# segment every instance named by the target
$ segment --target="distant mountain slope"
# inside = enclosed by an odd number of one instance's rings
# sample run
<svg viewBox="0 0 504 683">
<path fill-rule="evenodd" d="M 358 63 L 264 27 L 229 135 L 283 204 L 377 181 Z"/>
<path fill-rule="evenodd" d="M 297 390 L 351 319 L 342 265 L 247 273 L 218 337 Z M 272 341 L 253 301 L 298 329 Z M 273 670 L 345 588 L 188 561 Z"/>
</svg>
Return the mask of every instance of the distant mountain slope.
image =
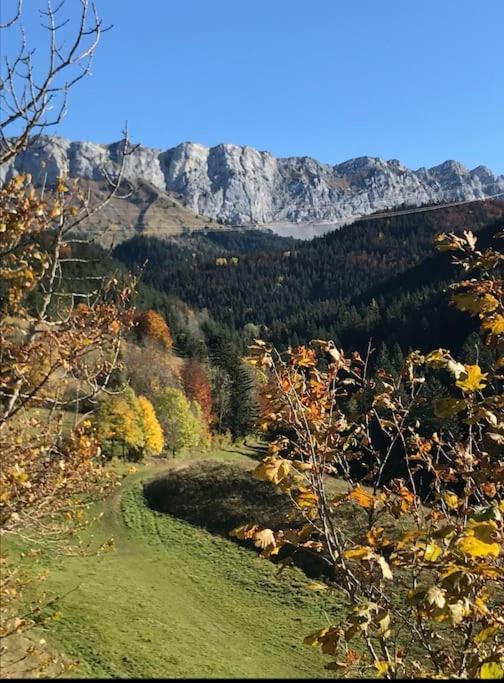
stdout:
<svg viewBox="0 0 504 683">
<path fill-rule="evenodd" d="M 224 263 L 195 261 L 171 268 L 158 263 L 144 273 L 145 280 L 161 291 L 180 298 L 192 307 L 208 310 L 216 321 L 241 332 L 249 324 L 266 326 L 262 333 L 282 347 L 315 338 L 333 338 L 348 346 L 362 346 L 379 329 L 379 338 L 406 346 L 420 345 L 419 336 L 428 344 L 450 332 L 448 318 L 437 319 L 435 315 L 424 323 L 423 308 L 453 275 L 449 254 L 436 254 L 433 244 L 434 236 L 440 231 L 470 229 L 486 238 L 501 228 L 504 221 L 504 202 L 489 201 L 451 208 L 360 222 L 308 242 L 298 242 L 286 251 L 244 255 Z M 130 248 L 126 242 L 117 256 L 131 265 Z M 155 251 L 153 242 L 148 248 Z"/>
<path fill-rule="evenodd" d="M 140 234 L 119 244 L 112 254 L 131 270 L 137 270 L 147 263 L 148 270 L 169 272 L 177 268 L 185 268 L 219 262 L 224 263 L 223 259 L 229 260 L 247 254 L 270 253 L 276 251 L 285 251 L 293 248 L 300 242 L 292 238 L 281 237 L 268 230 L 246 230 L 240 231 L 224 230 L 218 229 L 207 231 L 194 231 L 189 234 L 179 235 L 160 240 L 154 236 Z"/>
<path fill-rule="evenodd" d="M 268 152 L 257 151 L 251 147 L 223 144 L 210 148 L 190 141 L 165 151 L 139 146 L 127 160 L 125 176 L 135 181 L 145 181 L 151 187 L 175 197 L 194 214 L 207 216 L 221 223 L 268 225 L 284 234 L 302 236 L 303 230 L 327 231 L 362 216 L 406 204 L 413 205 L 484 198 L 504 192 L 504 176 L 496 176 L 486 167 L 480 166 L 470 171 L 456 161 L 448 161 L 429 169 L 410 170 L 396 160 L 387 161 L 373 157 L 362 157 L 334 165 L 320 163 L 308 157 L 276 158 Z M 40 178 L 42 167 L 50 183 L 61 172 L 95 181 L 103 179 L 103 169 L 111 170 L 117 162 L 121 142 L 108 145 L 85 142 L 75 142 L 55 137 L 44 137 L 39 140 L 36 147 L 21 154 L 0 170 L 0 181 L 16 173 L 27 171 Z M 162 211 L 155 219 L 165 220 Z"/>
<path fill-rule="evenodd" d="M 219 229 L 221 225 L 211 219 L 194 213 L 188 209 L 174 196 L 141 179 L 130 181 L 128 189 L 132 194 L 123 199 L 115 197 L 89 220 L 82 224 L 82 228 L 88 235 L 97 237 L 97 241 L 104 246 L 116 245 L 139 234 L 166 239 L 190 230 L 200 230 L 206 228 Z M 86 180 L 80 184 L 89 188 L 91 206 L 97 205 L 106 197 L 109 187 L 105 180 Z"/>
</svg>

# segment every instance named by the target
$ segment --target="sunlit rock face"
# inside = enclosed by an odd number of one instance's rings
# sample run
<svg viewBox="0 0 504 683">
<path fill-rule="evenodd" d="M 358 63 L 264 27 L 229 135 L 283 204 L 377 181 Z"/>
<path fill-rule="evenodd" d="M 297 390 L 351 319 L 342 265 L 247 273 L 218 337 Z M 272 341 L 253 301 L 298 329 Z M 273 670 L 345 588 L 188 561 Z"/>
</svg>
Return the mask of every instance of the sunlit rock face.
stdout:
<svg viewBox="0 0 504 683">
<path fill-rule="evenodd" d="M 335 228 L 360 216 L 404 205 L 422 205 L 428 203 L 478 199 L 504 192 L 504 176 L 496 176 L 485 165 L 470 170 L 452 159 L 429 169 L 410 170 L 397 160 L 385 160 L 374 157 L 359 157 L 337 165 L 322 164 L 309 157 L 276 158 L 268 152 L 262 152 L 248 146 L 221 144 L 211 148 L 192 142 L 186 142 L 165 151 L 139 145 L 126 160 L 125 176 L 132 180 L 144 180 L 160 190 L 176 195 L 185 206 L 195 213 L 210 217 L 219 222 L 236 225 L 244 224 L 277 225 L 286 235 L 289 225 L 297 226 L 294 232 L 299 232 L 306 223 Z M 61 138 L 45 136 L 33 147 L 0 168 L 0 182 L 18 173 L 29 172 L 38 183 L 46 176 L 46 182 L 53 183 L 57 175 L 65 174 L 97 181 L 116 170 L 122 143 L 108 145 L 86 142 L 72 142 Z"/>
</svg>

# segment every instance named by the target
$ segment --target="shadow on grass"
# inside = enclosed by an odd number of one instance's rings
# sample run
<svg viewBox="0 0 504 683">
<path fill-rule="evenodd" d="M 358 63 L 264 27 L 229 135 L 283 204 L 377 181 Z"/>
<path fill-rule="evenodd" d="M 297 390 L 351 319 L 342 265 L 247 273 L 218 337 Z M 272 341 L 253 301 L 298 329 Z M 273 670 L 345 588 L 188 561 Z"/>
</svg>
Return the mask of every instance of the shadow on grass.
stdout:
<svg viewBox="0 0 504 683">
<path fill-rule="evenodd" d="M 289 498 L 276 487 L 253 478 L 249 470 L 237 464 L 211 461 L 202 461 L 195 465 L 188 465 L 172 471 L 143 485 L 146 504 L 155 511 L 169 514 L 214 533 L 229 538 L 229 532 L 236 527 L 250 523 L 256 523 L 275 531 L 287 527 L 301 527 L 306 521 L 300 516 L 292 518 L 293 509 Z M 327 565 L 321 558 L 305 551 L 295 551 L 295 563 L 311 577 L 323 575 Z M 275 561 L 282 560 L 294 548 L 287 543 L 275 557 Z M 250 542 L 234 541 L 250 547 Z M 286 522 L 290 515 L 292 521 Z"/>
</svg>

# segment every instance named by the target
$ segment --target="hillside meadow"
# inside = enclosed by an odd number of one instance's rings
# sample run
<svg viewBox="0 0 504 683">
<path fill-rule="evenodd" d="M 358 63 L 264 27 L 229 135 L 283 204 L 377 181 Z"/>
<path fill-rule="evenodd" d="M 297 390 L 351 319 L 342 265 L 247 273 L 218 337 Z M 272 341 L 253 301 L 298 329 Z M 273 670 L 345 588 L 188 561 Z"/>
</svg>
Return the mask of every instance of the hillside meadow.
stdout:
<svg viewBox="0 0 504 683">
<path fill-rule="evenodd" d="M 115 462 L 111 467 L 124 475 L 121 486 L 105 500 L 92 505 L 88 516 L 104 513 L 79 539 L 95 548 L 113 537 L 114 550 L 84 557 L 55 554 L 48 543 L 41 543 L 39 555 L 20 560 L 31 572 L 50 571 L 43 591 L 63 597 L 46 612 L 57 614 L 50 630 L 38 627 L 32 637 L 47 639 L 49 648 L 72 666 L 64 676 L 79 677 L 214 677 L 315 678 L 332 674 L 323 668 L 327 660 L 318 650 L 302 644 L 302 637 L 322 625 L 334 609 L 336 615 L 340 606 L 335 598 L 332 603 L 309 588 L 310 580 L 297 567 L 281 573 L 271 562 L 259 558 L 256 552 L 169 515 L 152 511 L 146 506 L 142 491 L 143 483 L 169 469 L 199 464 L 199 453 L 190 453 L 181 461 L 159 460 L 137 465 L 134 474 L 128 465 Z M 209 456 L 216 461 L 238 463 L 248 469 L 254 465 L 252 449 L 237 446 L 215 449 Z M 11 544 L 18 555 L 28 548 L 19 538 Z"/>
</svg>

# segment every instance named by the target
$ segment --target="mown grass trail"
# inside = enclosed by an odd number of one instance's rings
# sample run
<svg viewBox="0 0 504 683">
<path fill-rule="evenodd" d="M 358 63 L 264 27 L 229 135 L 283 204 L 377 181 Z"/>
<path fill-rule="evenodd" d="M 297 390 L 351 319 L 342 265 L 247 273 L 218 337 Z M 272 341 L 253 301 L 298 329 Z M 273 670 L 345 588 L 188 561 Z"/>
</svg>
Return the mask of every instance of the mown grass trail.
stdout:
<svg viewBox="0 0 504 683">
<path fill-rule="evenodd" d="M 69 593 L 61 603 L 62 618 L 44 635 L 53 649 L 67 654 L 78 662 L 71 675 L 86 677 L 319 677 L 330 674 L 323 668 L 327 660 L 318 651 L 302 644 L 302 637 L 327 623 L 327 600 L 307 588 L 309 581 L 297 568 L 279 573 L 273 564 L 257 557 L 254 552 L 175 518 L 151 511 L 144 505 L 141 483 L 163 467 L 140 466 L 136 474 L 125 479 L 119 492 L 100 504 L 104 514 L 93 530 L 96 542 L 114 536 L 116 551 L 98 556 L 56 558 L 44 551 L 38 561 L 52 572 L 45 587 L 61 595 Z M 213 457 L 243 460 L 244 456 L 229 449 L 213 453 Z"/>
</svg>

